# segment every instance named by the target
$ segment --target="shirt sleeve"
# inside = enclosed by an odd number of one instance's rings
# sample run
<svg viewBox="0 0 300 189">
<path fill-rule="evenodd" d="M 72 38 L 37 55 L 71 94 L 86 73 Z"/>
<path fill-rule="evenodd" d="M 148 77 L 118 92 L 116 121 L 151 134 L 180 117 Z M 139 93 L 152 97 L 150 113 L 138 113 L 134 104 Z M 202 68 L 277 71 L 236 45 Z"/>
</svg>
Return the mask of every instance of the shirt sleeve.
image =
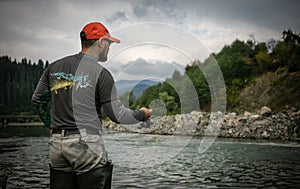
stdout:
<svg viewBox="0 0 300 189">
<path fill-rule="evenodd" d="M 35 107 L 35 108 L 38 113 L 40 118 L 47 128 L 50 128 L 51 122 L 51 115 L 50 111 L 49 102 L 51 100 L 51 96 L 49 80 L 49 71 L 47 68 L 43 73 L 37 85 L 36 89 L 33 94 L 32 98 L 32 102 Z"/>
<path fill-rule="evenodd" d="M 107 102 L 103 104 L 103 108 L 105 112 L 110 119 L 116 123 L 127 124 L 135 124 L 140 122 L 141 121 L 145 121 L 145 112 L 142 110 L 132 110 L 128 108 L 125 107 L 119 100 L 120 99 L 116 99 L 109 102 Z"/>
<path fill-rule="evenodd" d="M 145 120 L 145 112 L 142 110 L 132 110 L 126 107 L 120 102 L 114 80 L 112 76 L 108 70 L 104 69 L 103 70 L 99 76 L 98 83 L 97 85 L 98 89 L 96 89 L 98 97 L 99 98 L 96 98 L 100 103 L 102 105 L 105 112 L 111 120 L 117 123 L 126 124 L 134 124 Z"/>
<path fill-rule="evenodd" d="M 98 79 L 97 88 L 96 90 L 98 94 L 99 100 L 101 104 L 104 103 L 109 102 L 115 99 L 118 99 L 118 93 L 115 84 L 114 80 L 111 74 L 108 70 L 104 68 L 101 72 Z"/>
</svg>

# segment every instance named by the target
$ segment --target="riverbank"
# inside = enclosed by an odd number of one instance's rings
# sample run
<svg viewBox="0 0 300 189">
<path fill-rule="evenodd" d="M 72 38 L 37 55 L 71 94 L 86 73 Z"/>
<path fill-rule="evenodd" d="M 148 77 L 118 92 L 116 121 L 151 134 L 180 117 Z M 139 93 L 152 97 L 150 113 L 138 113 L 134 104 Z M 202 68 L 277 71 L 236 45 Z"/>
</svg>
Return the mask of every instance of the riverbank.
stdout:
<svg viewBox="0 0 300 189">
<path fill-rule="evenodd" d="M 289 141 L 300 141 L 300 110 L 293 109 L 279 112 L 274 114 L 271 109 L 267 107 L 262 107 L 259 111 L 252 113 L 246 111 L 241 116 L 234 112 L 228 113 L 223 116 L 222 114 L 211 115 L 210 113 L 202 112 L 191 112 L 190 114 L 170 115 L 172 116 L 157 117 L 153 118 L 153 124 L 150 125 L 150 128 L 145 128 L 144 125 L 122 125 L 116 124 L 111 121 L 105 122 L 104 127 L 110 130 L 122 132 L 145 133 L 149 134 L 172 135 L 182 135 L 205 136 L 216 136 L 223 138 L 233 138 L 256 139 L 265 139 Z"/>
<path fill-rule="evenodd" d="M 268 107 L 263 107 L 258 111 L 250 113 L 246 111 L 242 114 L 231 112 L 224 115 L 218 114 L 213 115 L 206 112 L 197 112 L 195 111 L 188 114 L 181 114 L 169 116 L 157 117 L 152 118 L 153 123 L 147 129 L 145 124 L 127 125 L 122 125 L 114 123 L 111 121 L 104 121 L 104 128 L 113 131 L 135 133 L 153 134 L 166 135 L 179 135 L 208 136 L 217 136 L 221 138 L 232 138 L 255 139 L 264 139 L 288 141 L 296 141 L 300 142 L 300 111 L 294 108 L 275 113 Z M 44 125 L 40 122 L 28 122 L 24 123 L 16 122 L 9 122 L 6 124 L 0 124 L 0 128 L 9 129 L 31 127 L 35 126 L 40 127 Z"/>
</svg>

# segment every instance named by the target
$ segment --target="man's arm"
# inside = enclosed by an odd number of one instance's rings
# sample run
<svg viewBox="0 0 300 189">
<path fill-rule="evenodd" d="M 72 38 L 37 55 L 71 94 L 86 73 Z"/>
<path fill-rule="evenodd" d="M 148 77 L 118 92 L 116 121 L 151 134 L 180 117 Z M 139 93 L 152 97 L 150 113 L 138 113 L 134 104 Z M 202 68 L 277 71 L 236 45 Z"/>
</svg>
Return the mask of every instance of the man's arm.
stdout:
<svg viewBox="0 0 300 189">
<path fill-rule="evenodd" d="M 48 70 L 45 70 L 33 94 L 32 98 L 32 102 L 35 107 L 35 108 L 38 113 L 40 118 L 47 128 L 50 128 L 51 122 L 51 115 L 49 106 L 49 102 L 51 99 L 51 95 L 48 78 Z"/>
<path fill-rule="evenodd" d="M 103 108 L 105 112 L 111 120 L 117 123 L 126 124 L 134 124 L 138 123 L 142 121 L 146 121 L 151 115 L 152 110 L 145 108 L 144 107 L 138 110 L 132 110 L 128 108 L 125 107 L 119 100 L 120 99 L 117 99 L 113 100 L 103 104 Z"/>
<path fill-rule="evenodd" d="M 152 110 L 145 108 L 144 107 L 139 110 L 132 110 L 128 108 L 125 107 L 120 101 L 118 97 L 118 93 L 112 76 L 108 70 L 104 69 L 103 69 L 100 74 L 98 80 L 96 91 L 97 98 L 95 99 L 100 103 L 103 108 L 105 112 L 111 120 L 117 123 L 126 124 L 133 124 L 137 123 L 141 121 L 146 121 L 151 115 Z"/>
</svg>

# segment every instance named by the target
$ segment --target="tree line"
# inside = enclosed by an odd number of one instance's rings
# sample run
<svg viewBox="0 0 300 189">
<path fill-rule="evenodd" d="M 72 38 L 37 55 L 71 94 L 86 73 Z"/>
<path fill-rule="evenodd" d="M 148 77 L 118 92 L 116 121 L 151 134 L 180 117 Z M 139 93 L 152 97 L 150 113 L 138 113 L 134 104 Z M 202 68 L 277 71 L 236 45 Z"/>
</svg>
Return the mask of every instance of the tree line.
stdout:
<svg viewBox="0 0 300 189">
<path fill-rule="evenodd" d="M 16 59 L 12 60 L 11 57 L 6 56 L 2 56 L 0 59 L 0 83 L 1 87 L 0 98 L 0 114 L 34 114 L 34 109 L 31 102 L 31 98 L 40 77 L 44 70 L 49 64 L 48 60 L 44 63 L 41 59 L 37 63 L 31 63 L 31 61 L 24 58 L 19 62 L 16 61 Z"/>
</svg>

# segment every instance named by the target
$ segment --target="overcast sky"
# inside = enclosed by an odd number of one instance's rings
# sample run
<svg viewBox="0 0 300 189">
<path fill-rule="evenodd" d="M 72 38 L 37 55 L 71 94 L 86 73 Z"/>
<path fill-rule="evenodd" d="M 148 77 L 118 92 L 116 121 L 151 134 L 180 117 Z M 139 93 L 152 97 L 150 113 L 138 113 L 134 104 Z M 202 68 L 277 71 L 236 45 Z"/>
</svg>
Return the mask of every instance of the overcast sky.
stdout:
<svg viewBox="0 0 300 189">
<path fill-rule="evenodd" d="M 79 32 L 86 23 L 93 21 L 101 21 L 115 37 L 120 38 L 121 42 L 119 48 L 116 43 L 111 46 L 111 53 L 108 67 L 116 71 L 114 77 L 123 69 L 127 66 L 140 62 L 139 66 L 141 70 L 145 61 L 154 65 L 154 69 L 166 69 L 166 76 L 171 74 L 175 68 L 181 69 L 180 65 L 185 65 L 196 56 L 190 54 L 198 53 L 199 58 L 204 58 L 208 53 L 219 52 L 225 44 L 229 44 L 237 38 L 241 40 L 249 40 L 251 35 L 258 41 L 265 41 L 269 39 L 280 39 L 282 31 L 289 28 L 298 33 L 300 32 L 300 1 L 296 0 L 176 0 L 137 0 L 125 1 L 121 0 L 109 1 L 97 0 L 87 1 L 77 0 L 73 1 L 63 0 L 0 0 L 0 51 L 0 55 L 7 55 L 20 60 L 23 56 L 35 62 L 39 59 L 52 61 L 80 51 Z M 184 38 L 195 38 L 200 45 L 203 52 L 192 52 L 200 48 L 199 44 L 193 49 L 194 44 L 185 42 Z M 139 69 L 129 70 L 126 77 L 133 79 L 129 74 L 137 73 Z M 150 73 L 149 69 L 142 71 Z M 162 64 L 169 64 L 169 66 L 162 66 Z M 159 75 L 165 70 L 160 70 Z M 140 39 L 135 41 L 135 37 Z M 141 43 L 144 39 L 145 43 Z"/>
</svg>

